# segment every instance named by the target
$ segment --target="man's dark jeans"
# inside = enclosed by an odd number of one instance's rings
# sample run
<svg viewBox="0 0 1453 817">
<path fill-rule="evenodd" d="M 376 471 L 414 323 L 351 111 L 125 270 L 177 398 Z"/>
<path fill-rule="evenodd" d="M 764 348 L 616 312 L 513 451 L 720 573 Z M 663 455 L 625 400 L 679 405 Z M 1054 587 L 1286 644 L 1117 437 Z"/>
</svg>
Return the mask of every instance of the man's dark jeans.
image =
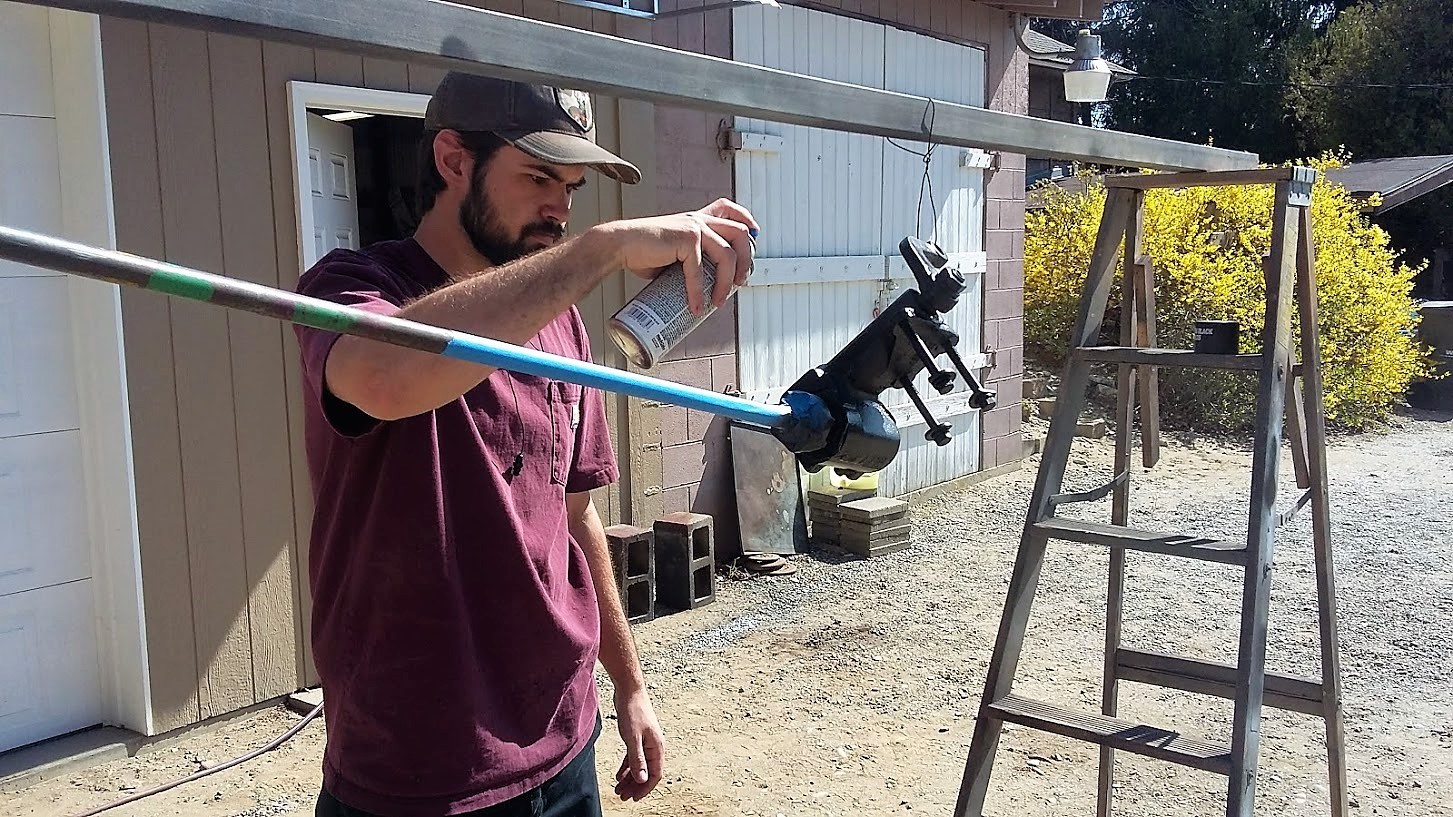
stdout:
<svg viewBox="0 0 1453 817">
<path fill-rule="evenodd" d="M 494 806 L 471 812 L 461 817 L 601 817 L 602 811 L 595 762 L 594 740 L 576 758 L 555 776 L 536 789 Z M 377 817 L 340 803 L 324 789 L 320 794 L 315 811 L 315 817 Z"/>
</svg>

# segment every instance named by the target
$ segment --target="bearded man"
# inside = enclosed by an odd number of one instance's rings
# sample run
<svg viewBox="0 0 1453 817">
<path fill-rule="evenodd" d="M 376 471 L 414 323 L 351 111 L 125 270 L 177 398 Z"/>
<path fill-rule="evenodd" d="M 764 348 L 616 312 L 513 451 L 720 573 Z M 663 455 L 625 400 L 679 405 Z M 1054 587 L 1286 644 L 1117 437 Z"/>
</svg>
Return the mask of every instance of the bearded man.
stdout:
<svg viewBox="0 0 1453 817">
<path fill-rule="evenodd" d="M 593 747 L 602 727 L 594 674 L 597 659 L 612 678 L 618 729 L 626 749 L 613 788 L 623 800 L 644 798 L 662 778 L 663 741 L 613 579 L 604 531 L 590 493 L 619 477 L 600 393 L 566 382 L 505 371 L 300 325 L 308 461 L 316 507 L 309 548 L 314 657 L 325 695 L 327 743 L 316 813 L 321 816 L 438 817 L 461 814 L 595 817 L 601 813 Z M 638 168 L 597 145 L 588 94 L 454 72 L 444 79 L 428 105 L 420 157 L 420 224 L 409 238 L 329 253 L 300 277 L 299 293 L 589 362 L 588 334 L 575 304 L 608 275 L 625 268 L 648 279 L 678 260 L 686 267 L 693 310 L 723 303 L 731 285 L 745 283 L 757 224 L 742 207 L 722 199 L 698 211 L 601 224 L 564 239 L 572 198 L 592 169 L 622 183 L 639 183 Z M 699 272 L 703 256 L 722 271 L 711 294 L 702 291 Z"/>
</svg>

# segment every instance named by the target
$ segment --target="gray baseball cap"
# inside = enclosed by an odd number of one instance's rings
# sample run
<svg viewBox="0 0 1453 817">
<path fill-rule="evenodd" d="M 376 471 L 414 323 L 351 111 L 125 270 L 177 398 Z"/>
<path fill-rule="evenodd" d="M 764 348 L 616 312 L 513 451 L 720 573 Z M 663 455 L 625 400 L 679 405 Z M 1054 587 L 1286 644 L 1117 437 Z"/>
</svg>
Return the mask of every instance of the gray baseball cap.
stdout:
<svg viewBox="0 0 1453 817">
<path fill-rule="evenodd" d="M 517 82 L 463 72 L 449 72 L 439 84 L 426 109 L 424 127 L 428 130 L 488 131 L 496 134 L 526 153 L 546 162 L 564 165 L 587 165 L 620 182 L 636 185 L 641 179 L 639 168 L 596 144 L 596 123 L 589 94 L 581 91 Z"/>
</svg>

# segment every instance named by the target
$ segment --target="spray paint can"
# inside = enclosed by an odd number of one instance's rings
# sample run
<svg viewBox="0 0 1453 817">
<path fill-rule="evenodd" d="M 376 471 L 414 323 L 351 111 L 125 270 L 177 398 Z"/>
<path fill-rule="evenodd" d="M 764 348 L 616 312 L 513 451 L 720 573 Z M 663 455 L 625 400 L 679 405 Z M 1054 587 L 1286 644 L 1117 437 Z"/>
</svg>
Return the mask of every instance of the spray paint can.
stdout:
<svg viewBox="0 0 1453 817">
<path fill-rule="evenodd" d="M 613 341 L 635 366 L 645 369 L 654 368 L 669 352 L 717 310 L 710 300 L 716 277 L 715 265 L 704 256 L 701 265 L 702 286 L 707 299 L 705 313 L 699 316 L 690 312 L 686 276 L 681 262 L 670 265 L 656 276 L 608 321 L 607 330 Z M 755 253 L 755 240 L 751 249 Z M 734 284 L 729 297 L 736 289 Z"/>
</svg>

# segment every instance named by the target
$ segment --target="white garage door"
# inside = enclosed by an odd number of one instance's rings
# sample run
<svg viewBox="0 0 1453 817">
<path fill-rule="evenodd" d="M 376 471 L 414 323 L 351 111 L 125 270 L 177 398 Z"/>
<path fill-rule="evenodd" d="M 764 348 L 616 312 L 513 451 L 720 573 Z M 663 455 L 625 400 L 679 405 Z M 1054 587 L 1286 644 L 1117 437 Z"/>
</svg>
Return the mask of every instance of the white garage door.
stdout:
<svg viewBox="0 0 1453 817">
<path fill-rule="evenodd" d="M 752 399 L 772 399 L 807 370 L 826 361 L 914 280 L 897 247 L 906 234 L 933 239 L 959 263 L 971 286 L 947 321 L 961 336 L 958 350 L 970 367 L 982 366 L 983 171 L 964 166 L 965 150 L 938 146 L 931 155 L 930 185 L 924 184 L 923 144 L 738 117 L 734 127 L 748 135 L 736 161 L 736 194 L 762 224 L 757 267 L 749 286 L 738 295 L 740 388 Z M 792 6 L 766 10 L 756 7 L 733 11 L 733 48 L 738 61 L 969 105 L 985 104 L 984 51 L 880 25 Z M 940 397 L 921 375 L 915 384 L 937 419 L 953 426 L 954 439 L 941 448 L 923 439 L 927 427 L 902 390 L 892 389 L 882 397 L 900 425 L 904 447 L 880 478 L 881 491 L 894 496 L 978 471 L 981 441 L 979 415 L 969 410 L 961 381 L 956 392 Z"/>
<path fill-rule="evenodd" d="M 62 275 L 0 261 L 0 751 L 95 724 L 101 720 L 101 698 L 85 488 L 67 278 Z M 0 224 L 58 234 L 62 232 L 61 190 L 48 16 L 46 8 L 0 3 L 0 147 Z"/>
</svg>

